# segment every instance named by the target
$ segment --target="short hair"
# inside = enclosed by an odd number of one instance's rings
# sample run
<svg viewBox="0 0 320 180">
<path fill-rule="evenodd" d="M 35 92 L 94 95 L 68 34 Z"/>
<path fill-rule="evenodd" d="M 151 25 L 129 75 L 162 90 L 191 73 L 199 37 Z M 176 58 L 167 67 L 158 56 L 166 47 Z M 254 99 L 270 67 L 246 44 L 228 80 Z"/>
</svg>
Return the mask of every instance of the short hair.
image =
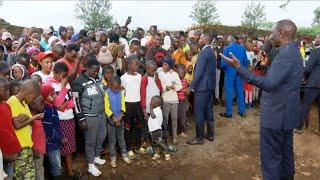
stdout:
<svg viewBox="0 0 320 180">
<path fill-rule="evenodd" d="M 76 44 L 68 44 L 66 48 L 66 51 L 69 52 L 76 51 L 77 53 L 80 49 L 78 45 Z"/>
<path fill-rule="evenodd" d="M 156 70 L 158 67 L 158 66 L 154 60 L 149 60 L 146 62 L 146 66 L 150 65 L 151 66 L 155 68 Z"/>
<path fill-rule="evenodd" d="M 84 38 L 87 34 L 87 31 L 83 29 L 82 28 L 79 32 L 79 35 L 82 35 Z"/>
<path fill-rule="evenodd" d="M 116 76 L 112 76 L 110 79 L 110 83 L 118 83 L 116 84 L 121 85 L 121 81 L 120 77 Z"/>
<path fill-rule="evenodd" d="M 10 95 L 12 91 L 13 93 L 13 89 L 16 88 L 21 88 L 21 84 L 22 86 L 21 81 L 15 80 L 13 80 L 9 82 L 9 87 Z"/>
<path fill-rule="evenodd" d="M 136 31 L 144 31 L 143 28 L 139 27 L 138 27 Z"/>
<path fill-rule="evenodd" d="M 116 33 L 112 32 L 109 34 L 109 39 L 110 43 L 119 43 L 119 37 Z"/>
<path fill-rule="evenodd" d="M 182 35 L 180 32 L 179 39 L 182 37 L 186 38 L 186 35 L 183 33 Z"/>
<path fill-rule="evenodd" d="M 191 49 L 193 47 L 197 47 L 200 46 L 196 43 L 191 43 L 190 45 Z"/>
<path fill-rule="evenodd" d="M 161 96 L 157 95 L 155 96 L 153 96 L 152 99 L 154 99 L 160 104 L 158 105 L 162 105 L 163 101 L 163 98 Z"/>
<path fill-rule="evenodd" d="M 128 30 L 129 29 L 125 26 L 121 26 L 120 29 L 124 29 Z"/>
<path fill-rule="evenodd" d="M 162 35 L 160 33 L 156 33 L 155 36 L 158 36 L 162 38 Z"/>
<path fill-rule="evenodd" d="M 89 68 L 91 68 L 95 65 L 100 66 L 100 65 L 99 61 L 95 58 L 89 58 L 86 63 L 86 67 Z"/>
<path fill-rule="evenodd" d="M 5 78 L 1 76 L 0 77 L 0 83 L 5 83 L 9 81 Z"/>
<path fill-rule="evenodd" d="M 104 74 L 108 71 L 112 71 L 113 74 L 114 72 L 114 68 L 110 65 L 108 64 L 104 66 L 102 70 L 102 74 Z"/>
<path fill-rule="evenodd" d="M 53 68 L 54 73 L 58 73 L 57 74 L 64 72 L 68 72 L 69 70 L 68 66 L 64 63 L 62 62 L 59 62 L 55 63 L 55 64 Z"/>
<path fill-rule="evenodd" d="M 25 59 L 30 59 L 30 57 L 28 53 L 22 53 L 17 56 L 17 61 L 22 58 Z"/>
<path fill-rule="evenodd" d="M 138 57 L 135 55 L 131 55 L 127 57 L 126 60 L 126 64 L 128 65 L 133 63 L 133 61 L 137 61 L 138 63 Z"/>
<path fill-rule="evenodd" d="M 141 44 L 139 40 L 132 40 L 131 43 L 131 45 L 136 45 L 140 46 Z"/>
<path fill-rule="evenodd" d="M 21 86 L 21 90 L 23 91 L 30 92 L 30 91 L 34 92 L 38 94 L 40 91 L 40 87 L 39 83 L 33 80 L 29 80 L 31 79 L 24 81 Z"/>
<path fill-rule="evenodd" d="M 186 68 L 187 67 L 183 64 L 177 64 L 176 66 L 177 70 L 185 70 Z"/>
</svg>

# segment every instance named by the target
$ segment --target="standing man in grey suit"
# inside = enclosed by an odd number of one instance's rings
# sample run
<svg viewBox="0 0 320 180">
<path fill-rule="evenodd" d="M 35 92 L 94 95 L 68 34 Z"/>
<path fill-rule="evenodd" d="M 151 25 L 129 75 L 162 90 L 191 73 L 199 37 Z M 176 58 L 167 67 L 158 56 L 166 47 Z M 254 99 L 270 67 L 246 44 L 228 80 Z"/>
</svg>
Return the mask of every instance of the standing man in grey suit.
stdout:
<svg viewBox="0 0 320 180">
<path fill-rule="evenodd" d="M 231 53 L 232 59 L 225 56 L 221 55 L 230 65 L 234 67 L 244 80 L 262 89 L 263 92 L 261 100 L 262 106 L 261 110 L 260 131 L 260 147 L 262 174 L 264 180 L 294 180 L 294 164 L 293 141 L 293 131 L 300 123 L 300 91 L 303 74 L 303 64 L 302 57 L 294 40 L 297 29 L 295 24 L 289 20 L 281 20 L 274 25 L 272 32 L 270 36 L 271 41 L 275 47 L 279 47 L 279 52 L 271 64 L 269 65 L 269 56 L 265 53 L 258 56 L 262 66 L 269 66 L 266 74 L 265 77 L 255 75 L 242 66 L 240 64 L 236 57 Z"/>
<path fill-rule="evenodd" d="M 308 114 L 310 110 L 311 105 L 318 99 L 320 98 L 320 48 L 316 48 L 316 49 L 312 51 L 306 64 L 306 66 L 304 74 L 304 80 L 307 81 L 306 88 L 304 94 L 302 109 L 301 122 L 300 126 L 298 127 L 296 132 L 301 135 L 304 122 L 304 120 Z M 316 39 L 316 43 L 319 43 L 319 40 Z M 319 132 L 314 132 L 317 133 L 319 136 Z M 316 45 L 320 45 L 320 44 L 316 44 Z"/>
</svg>

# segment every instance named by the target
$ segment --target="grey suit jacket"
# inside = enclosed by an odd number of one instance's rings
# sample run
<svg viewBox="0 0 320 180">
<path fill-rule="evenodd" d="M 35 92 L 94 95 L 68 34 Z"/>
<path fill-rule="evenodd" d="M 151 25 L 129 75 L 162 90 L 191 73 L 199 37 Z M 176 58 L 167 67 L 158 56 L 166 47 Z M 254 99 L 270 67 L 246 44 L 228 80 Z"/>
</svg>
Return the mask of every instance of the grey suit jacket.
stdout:
<svg viewBox="0 0 320 180">
<path fill-rule="evenodd" d="M 294 41 L 279 47 L 279 52 L 269 67 L 265 77 L 255 75 L 242 66 L 237 71 L 244 79 L 244 80 L 255 85 L 263 90 L 261 102 L 262 106 L 261 111 L 261 127 L 279 130 L 291 130 L 297 127 L 300 123 L 300 91 L 303 74 L 303 62 L 302 57 L 298 48 Z"/>
</svg>

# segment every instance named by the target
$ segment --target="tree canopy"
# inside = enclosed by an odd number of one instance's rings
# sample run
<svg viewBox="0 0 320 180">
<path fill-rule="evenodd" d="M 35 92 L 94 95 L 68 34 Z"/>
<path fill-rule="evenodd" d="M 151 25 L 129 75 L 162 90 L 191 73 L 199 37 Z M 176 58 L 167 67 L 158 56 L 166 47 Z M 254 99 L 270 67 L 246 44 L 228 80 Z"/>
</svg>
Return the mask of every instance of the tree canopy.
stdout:
<svg viewBox="0 0 320 180">
<path fill-rule="evenodd" d="M 193 6 L 193 10 L 190 15 L 189 17 L 193 20 L 198 24 L 220 24 L 219 17 L 216 6 L 215 2 L 212 0 L 198 0 Z"/>
<path fill-rule="evenodd" d="M 76 18 L 80 20 L 85 24 L 85 28 L 94 29 L 99 27 L 104 28 L 112 27 L 111 26 L 113 17 L 109 14 L 110 11 L 112 7 L 111 2 L 108 0 L 79 0 L 79 1 L 76 5 L 75 11 L 76 15 Z"/>
<path fill-rule="evenodd" d="M 260 28 L 262 23 L 266 22 L 266 19 L 265 6 L 259 2 L 260 3 L 256 4 L 253 2 L 252 1 L 249 5 L 248 3 L 242 17 L 243 19 L 241 23 L 244 27 L 252 28 L 256 29 Z"/>
</svg>

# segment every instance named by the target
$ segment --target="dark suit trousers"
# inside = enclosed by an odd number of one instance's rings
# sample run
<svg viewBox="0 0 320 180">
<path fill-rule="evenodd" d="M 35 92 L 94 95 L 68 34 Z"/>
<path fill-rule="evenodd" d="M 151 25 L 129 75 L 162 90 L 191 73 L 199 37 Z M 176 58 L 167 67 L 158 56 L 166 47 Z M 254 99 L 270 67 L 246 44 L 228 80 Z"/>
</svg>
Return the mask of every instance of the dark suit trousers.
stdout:
<svg viewBox="0 0 320 180">
<path fill-rule="evenodd" d="M 319 88 L 315 88 L 307 87 L 305 90 L 303 100 L 302 110 L 301 117 L 301 125 L 296 129 L 302 129 L 304 124 L 304 120 L 307 116 L 309 113 L 311 106 L 320 96 L 320 90 Z"/>
<path fill-rule="evenodd" d="M 283 131 L 285 130 L 276 130 L 260 127 L 260 147 L 261 165 L 263 177 L 264 180 L 280 180 L 281 177 L 292 176 L 294 175 L 294 164 L 293 141 L 293 130 Z"/>
<path fill-rule="evenodd" d="M 203 126 L 205 121 L 212 122 L 214 121 L 213 104 L 213 100 L 214 98 L 213 93 L 214 95 L 214 90 L 209 90 L 205 91 L 195 92 L 194 99 L 195 97 L 195 115 L 196 125 L 199 126 Z"/>
</svg>

